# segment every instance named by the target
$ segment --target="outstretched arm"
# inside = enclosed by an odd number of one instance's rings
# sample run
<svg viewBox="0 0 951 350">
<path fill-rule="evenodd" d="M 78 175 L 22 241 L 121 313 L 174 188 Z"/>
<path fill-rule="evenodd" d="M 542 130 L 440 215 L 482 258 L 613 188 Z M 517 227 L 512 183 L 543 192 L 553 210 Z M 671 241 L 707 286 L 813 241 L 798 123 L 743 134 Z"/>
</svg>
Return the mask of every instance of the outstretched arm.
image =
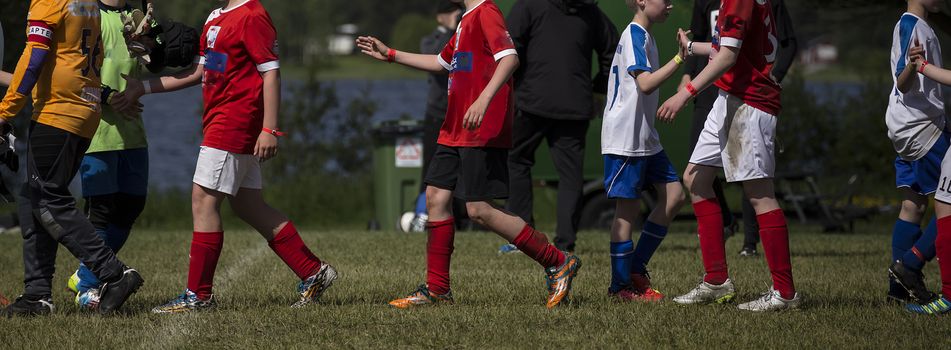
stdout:
<svg viewBox="0 0 951 350">
<path fill-rule="evenodd" d="M 651 94 L 665 81 L 675 74 L 683 60 L 679 54 L 662 67 L 654 71 L 633 71 L 629 73 L 637 80 L 637 87 L 645 94 Z"/>
<path fill-rule="evenodd" d="M 946 69 L 927 63 L 921 55 L 916 55 L 911 59 L 915 64 L 917 71 L 926 77 L 945 85 L 951 86 L 951 70 Z M 910 70 L 907 67 L 906 70 Z"/>
<path fill-rule="evenodd" d="M 663 104 L 658 111 L 657 117 L 663 121 L 670 122 L 674 119 L 677 113 L 681 110 L 688 100 L 720 78 L 725 73 L 736 63 L 738 55 L 739 48 L 730 46 L 721 46 L 721 48 L 708 65 L 689 83 Z"/>
<path fill-rule="evenodd" d="M 436 73 L 446 70 L 437 60 L 437 55 L 431 55 L 417 54 L 399 51 L 390 48 L 377 38 L 370 36 L 360 36 L 355 40 L 361 52 L 380 61 L 397 63 L 424 71 Z"/>
<path fill-rule="evenodd" d="M 199 84 L 203 74 L 203 64 L 197 64 L 190 70 L 185 70 L 174 75 L 161 77 L 152 79 L 142 80 L 124 75 L 121 76 L 126 80 L 126 90 L 113 96 L 114 103 L 119 105 L 137 103 L 140 97 L 146 94 L 176 91 Z"/>
</svg>

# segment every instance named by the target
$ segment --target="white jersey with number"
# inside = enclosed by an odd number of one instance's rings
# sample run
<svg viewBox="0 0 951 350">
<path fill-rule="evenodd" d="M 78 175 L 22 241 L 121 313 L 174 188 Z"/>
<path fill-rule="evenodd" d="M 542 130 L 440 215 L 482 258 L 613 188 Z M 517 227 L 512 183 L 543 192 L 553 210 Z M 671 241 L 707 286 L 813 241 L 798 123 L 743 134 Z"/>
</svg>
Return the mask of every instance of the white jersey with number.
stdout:
<svg viewBox="0 0 951 350">
<path fill-rule="evenodd" d="M 937 36 L 931 27 L 923 20 L 911 13 L 904 13 L 894 30 L 891 57 L 891 67 L 894 84 L 890 94 L 886 117 L 889 137 L 892 141 L 896 152 L 905 160 L 918 160 L 929 151 L 945 128 L 945 111 L 941 84 L 916 73 L 910 89 L 907 93 L 901 93 L 897 87 L 897 79 L 910 62 L 907 53 L 909 48 L 920 44 L 924 50 L 925 60 L 937 67 L 942 67 L 942 55 Z"/>
<path fill-rule="evenodd" d="M 639 72 L 651 72 L 658 64 L 658 51 L 654 39 L 644 28 L 635 23 L 631 23 L 622 34 L 615 55 L 608 84 L 607 97 L 602 126 L 602 154 L 609 154 L 633 157 L 638 156 L 647 156 L 659 153 L 663 149 L 660 143 L 658 134 L 654 126 L 659 101 L 658 90 L 646 95 L 638 87 L 638 83 L 632 74 Z"/>
</svg>

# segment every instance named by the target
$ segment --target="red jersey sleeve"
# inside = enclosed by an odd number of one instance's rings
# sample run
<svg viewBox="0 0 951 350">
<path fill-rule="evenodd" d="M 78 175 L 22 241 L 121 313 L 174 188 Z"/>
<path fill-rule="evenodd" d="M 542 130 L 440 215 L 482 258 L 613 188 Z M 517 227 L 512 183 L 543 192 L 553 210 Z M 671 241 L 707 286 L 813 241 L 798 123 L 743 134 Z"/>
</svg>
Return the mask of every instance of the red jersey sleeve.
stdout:
<svg viewBox="0 0 951 350">
<path fill-rule="evenodd" d="M 479 21 L 488 47 L 496 62 L 505 56 L 517 54 L 514 43 L 508 31 L 501 13 L 494 11 L 483 10 L 478 12 L 480 16 Z"/>
<path fill-rule="evenodd" d="M 258 71 L 262 73 L 279 68 L 278 44 L 276 31 L 269 17 L 265 14 L 252 14 L 248 19 L 245 27 L 243 31 L 243 42 L 248 53 L 252 61 L 256 66 Z"/>
<path fill-rule="evenodd" d="M 744 37 L 752 19 L 754 0 L 723 0 L 718 20 L 719 33 L 720 39 L 719 44 L 722 46 L 737 47 L 741 47 Z"/>
<path fill-rule="evenodd" d="M 458 32 L 451 37 L 449 41 L 442 50 L 437 56 L 437 60 L 442 67 L 451 73 L 452 67 L 453 56 L 455 52 L 455 44 L 457 41 Z"/>
</svg>

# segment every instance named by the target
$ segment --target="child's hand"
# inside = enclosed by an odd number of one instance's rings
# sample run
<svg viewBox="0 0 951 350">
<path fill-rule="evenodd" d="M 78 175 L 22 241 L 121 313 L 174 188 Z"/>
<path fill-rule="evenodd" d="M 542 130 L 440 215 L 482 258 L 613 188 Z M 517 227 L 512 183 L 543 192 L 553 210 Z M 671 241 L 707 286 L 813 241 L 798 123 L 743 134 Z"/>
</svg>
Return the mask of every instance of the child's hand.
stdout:
<svg viewBox="0 0 951 350">
<path fill-rule="evenodd" d="M 690 30 L 684 31 L 680 28 L 678 28 L 677 36 L 677 40 L 679 44 L 679 52 L 682 57 L 688 57 L 688 47 L 690 40 L 688 36 L 691 32 Z"/>
<path fill-rule="evenodd" d="M 480 127 L 485 113 L 489 103 L 481 98 L 479 98 L 470 106 L 466 113 L 463 122 L 463 127 L 470 130 L 474 130 Z"/>
<path fill-rule="evenodd" d="M 676 116 L 690 98 L 690 94 L 684 90 L 680 90 L 679 92 L 664 102 L 657 112 L 657 118 L 664 122 L 668 123 L 673 122 Z"/>
<path fill-rule="evenodd" d="M 361 36 L 356 39 L 356 43 L 361 52 L 378 60 L 383 61 L 387 61 L 387 54 L 390 48 L 377 38 L 370 36 Z"/>
<path fill-rule="evenodd" d="M 113 94 L 107 103 L 126 120 L 133 120 L 140 116 L 143 110 L 143 105 L 138 100 L 134 100 L 128 95 L 123 92 Z"/>
<path fill-rule="evenodd" d="M 917 38 L 914 40 L 914 45 L 909 47 L 907 54 L 909 58 L 909 62 L 908 67 L 917 71 L 920 64 L 924 61 L 924 57 L 925 51 L 921 45 Z"/>
<path fill-rule="evenodd" d="M 277 155 L 278 145 L 277 136 L 262 131 L 260 134 L 254 147 L 253 155 L 263 162 L 272 158 Z"/>
</svg>

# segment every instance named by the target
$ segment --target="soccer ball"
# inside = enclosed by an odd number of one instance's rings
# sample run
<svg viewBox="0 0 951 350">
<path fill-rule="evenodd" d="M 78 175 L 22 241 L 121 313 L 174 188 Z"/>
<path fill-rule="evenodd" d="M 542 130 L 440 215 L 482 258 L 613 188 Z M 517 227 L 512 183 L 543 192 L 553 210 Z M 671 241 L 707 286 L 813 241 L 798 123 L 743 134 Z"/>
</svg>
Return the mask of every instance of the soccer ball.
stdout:
<svg viewBox="0 0 951 350">
<path fill-rule="evenodd" d="M 400 218 L 398 223 L 399 229 L 403 232 L 410 232 L 412 225 L 413 221 L 415 218 L 415 212 L 409 211 L 402 214 Z"/>
</svg>

